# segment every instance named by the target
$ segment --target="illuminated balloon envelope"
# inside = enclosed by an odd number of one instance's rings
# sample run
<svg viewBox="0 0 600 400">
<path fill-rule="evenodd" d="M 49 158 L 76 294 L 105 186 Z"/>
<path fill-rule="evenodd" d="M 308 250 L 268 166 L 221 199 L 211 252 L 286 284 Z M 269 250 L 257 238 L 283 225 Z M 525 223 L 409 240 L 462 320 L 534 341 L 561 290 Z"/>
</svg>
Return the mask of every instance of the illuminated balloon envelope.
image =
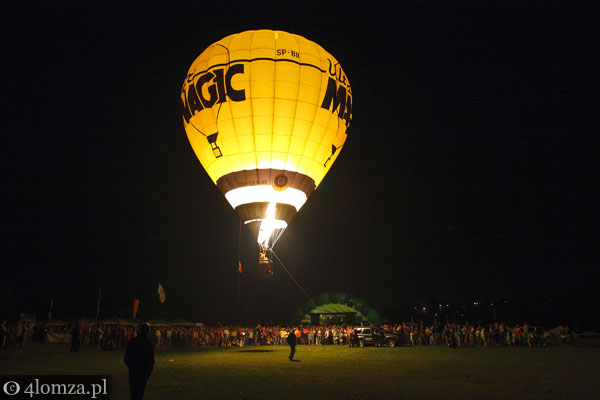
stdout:
<svg viewBox="0 0 600 400">
<path fill-rule="evenodd" d="M 280 31 L 258 30 L 231 35 L 209 46 L 193 63 L 185 79 L 181 93 L 184 126 L 193 150 L 211 178 L 243 220 L 254 232 L 263 253 L 272 248 L 277 240 L 334 163 L 347 137 L 347 130 L 352 118 L 352 94 L 349 81 L 337 60 L 317 44 L 300 36 Z"/>
</svg>

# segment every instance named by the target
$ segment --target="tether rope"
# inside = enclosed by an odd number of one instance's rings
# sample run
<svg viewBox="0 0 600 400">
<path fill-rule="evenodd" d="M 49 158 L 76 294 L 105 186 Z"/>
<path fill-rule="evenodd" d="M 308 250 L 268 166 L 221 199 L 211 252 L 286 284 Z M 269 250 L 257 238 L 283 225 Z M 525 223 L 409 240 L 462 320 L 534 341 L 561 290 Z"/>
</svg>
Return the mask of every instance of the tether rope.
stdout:
<svg viewBox="0 0 600 400">
<path fill-rule="evenodd" d="M 271 252 L 273 255 L 277 260 L 293 281 L 305 296 L 309 299 L 311 298 L 298 282 L 296 280 L 285 266 L 278 256 L 277 255 L 272 249 Z"/>
</svg>

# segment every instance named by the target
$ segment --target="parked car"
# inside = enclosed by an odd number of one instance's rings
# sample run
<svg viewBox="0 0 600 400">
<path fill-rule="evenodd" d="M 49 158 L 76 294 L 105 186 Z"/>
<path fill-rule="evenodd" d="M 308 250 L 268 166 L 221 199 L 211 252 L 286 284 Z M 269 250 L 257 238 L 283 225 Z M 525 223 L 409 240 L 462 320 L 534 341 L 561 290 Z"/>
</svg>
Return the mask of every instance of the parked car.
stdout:
<svg viewBox="0 0 600 400">
<path fill-rule="evenodd" d="M 400 338 L 397 334 L 389 332 L 377 327 L 362 327 L 358 328 L 355 328 L 355 341 L 359 347 L 372 346 L 381 346 L 394 347 L 400 342 Z"/>
</svg>

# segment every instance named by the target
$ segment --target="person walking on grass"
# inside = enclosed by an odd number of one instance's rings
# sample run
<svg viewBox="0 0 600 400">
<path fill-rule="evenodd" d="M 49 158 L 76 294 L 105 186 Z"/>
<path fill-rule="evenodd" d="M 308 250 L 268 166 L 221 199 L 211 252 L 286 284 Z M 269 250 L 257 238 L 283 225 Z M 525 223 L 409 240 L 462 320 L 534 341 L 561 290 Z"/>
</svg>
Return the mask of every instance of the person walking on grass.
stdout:
<svg viewBox="0 0 600 400">
<path fill-rule="evenodd" d="M 294 328 L 293 330 L 292 328 L 288 335 L 287 340 L 288 343 L 290 347 L 290 351 L 289 360 L 292 361 L 294 357 L 297 341 L 297 339 Z"/>
<path fill-rule="evenodd" d="M 150 328 L 148 324 L 143 324 L 140 327 L 138 336 L 130 340 L 126 348 L 124 359 L 125 364 L 129 369 L 129 384 L 131 400 L 141 400 L 145 391 L 146 384 L 152 372 L 155 362 L 153 345 L 150 340 L 149 335 Z"/>
</svg>

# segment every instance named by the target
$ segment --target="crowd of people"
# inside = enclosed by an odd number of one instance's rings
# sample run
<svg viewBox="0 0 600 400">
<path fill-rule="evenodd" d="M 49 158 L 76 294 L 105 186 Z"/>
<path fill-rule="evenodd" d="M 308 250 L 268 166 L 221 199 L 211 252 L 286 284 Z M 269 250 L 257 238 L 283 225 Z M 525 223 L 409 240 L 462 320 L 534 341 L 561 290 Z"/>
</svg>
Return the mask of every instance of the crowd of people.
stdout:
<svg viewBox="0 0 600 400">
<path fill-rule="evenodd" d="M 242 326 L 198 326 L 190 324 L 181 325 L 151 326 L 150 337 L 156 348 L 166 347 L 193 348 L 203 347 L 285 346 L 287 336 L 292 333 L 296 336 L 298 345 L 337 345 L 356 346 L 358 342 L 353 325 L 316 326 L 309 325 L 287 326 L 256 326 L 251 328 Z M 398 335 L 397 346 L 444 345 L 452 347 L 475 346 L 486 347 L 517 346 L 546 346 L 548 334 L 542 327 L 531 327 L 527 323 L 510 326 L 506 324 L 495 322 L 487 325 L 451 324 L 452 323 L 428 325 L 409 323 L 380 325 L 381 330 Z M 68 341 L 67 335 L 77 335 L 77 348 L 81 345 L 105 350 L 124 349 L 129 341 L 136 336 L 136 325 L 99 324 L 85 324 L 50 326 L 42 324 L 10 323 L 3 321 L 0 327 L 0 349 L 6 349 L 10 347 L 24 347 L 31 341 L 41 342 L 62 341 L 52 339 L 58 337 Z M 566 345 L 572 340 L 573 334 L 566 328 L 560 334 L 561 344 Z"/>
</svg>

